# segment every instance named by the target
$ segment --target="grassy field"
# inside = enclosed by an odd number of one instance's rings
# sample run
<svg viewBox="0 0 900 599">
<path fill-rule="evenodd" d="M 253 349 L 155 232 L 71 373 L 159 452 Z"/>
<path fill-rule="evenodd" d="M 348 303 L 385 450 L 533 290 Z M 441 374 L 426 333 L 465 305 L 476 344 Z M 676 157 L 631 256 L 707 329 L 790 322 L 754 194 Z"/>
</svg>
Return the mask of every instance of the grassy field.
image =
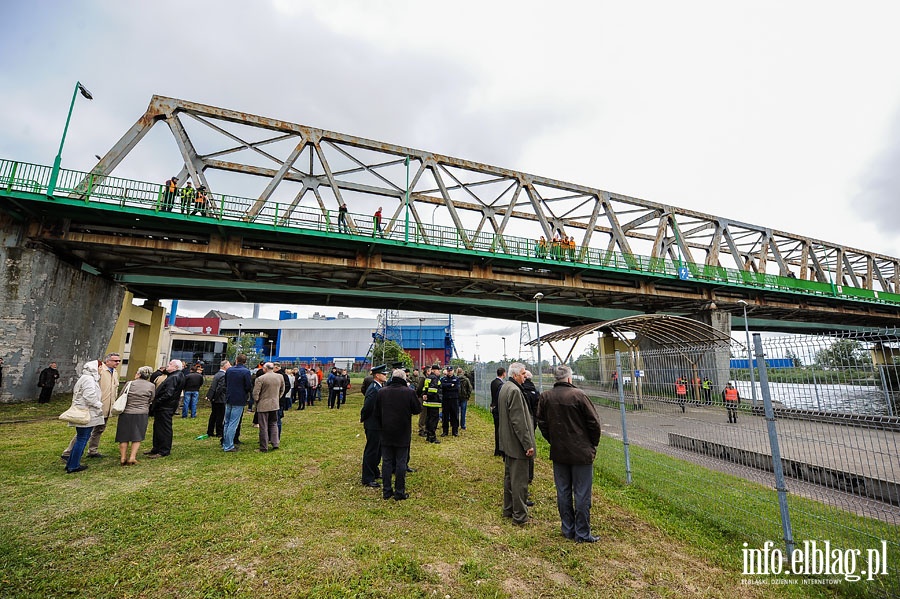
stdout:
<svg viewBox="0 0 900 599">
<path fill-rule="evenodd" d="M 359 417 L 361 397 L 355 392 L 340 411 L 321 406 L 285 413 L 281 452 L 255 454 L 256 429 L 244 423 L 242 451 L 224 455 L 216 439 L 195 440 L 205 432 L 208 412 L 204 404 L 197 419 L 174 419 L 175 438 L 171 457 L 122 468 L 118 463 L 113 420 L 101 441 L 105 459 L 84 461 L 91 467 L 83 473 L 67 475 L 59 456 L 73 432 L 54 417 L 69 405 L 62 396 L 49 405 L 0 405 L 0 597 L 438 597 L 830 597 L 852 587 L 770 587 L 741 585 L 740 531 L 720 531 L 714 522 L 697 521 L 676 504 L 600 476 L 595 485 L 592 525 L 600 543 L 579 546 L 561 537 L 547 446 L 540 440 L 533 489 L 532 523 L 520 529 L 501 517 L 503 462 L 492 456 L 493 432 L 489 414 L 470 407 L 468 430 L 435 446 L 414 435 L 407 501 L 382 500 L 380 491 L 360 485 L 360 461 L 365 439 Z"/>
</svg>

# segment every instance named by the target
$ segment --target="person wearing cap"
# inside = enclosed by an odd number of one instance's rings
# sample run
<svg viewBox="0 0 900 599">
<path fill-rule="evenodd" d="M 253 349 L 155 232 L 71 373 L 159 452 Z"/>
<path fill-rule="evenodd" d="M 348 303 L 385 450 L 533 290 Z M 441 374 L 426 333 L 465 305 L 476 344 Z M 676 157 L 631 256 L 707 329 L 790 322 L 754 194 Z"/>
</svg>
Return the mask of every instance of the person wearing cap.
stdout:
<svg viewBox="0 0 900 599">
<path fill-rule="evenodd" d="M 360 421 L 364 426 L 366 441 L 362 462 L 362 482 L 364 486 L 376 488 L 381 485 L 374 480 L 381 477 L 379 470 L 379 463 L 381 459 L 381 427 L 375 416 L 374 410 L 376 397 L 387 381 L 387 375 L 388 369 L 387 365 L 380 365 L 371 370 L 372 381 L 367 387 L 363 404 L 360 414 Z"/>
<path fill-rule="evenodd" d="M 452 427 L 452 436 L 459 437 L 459 393 L 460 385 L 459 380 L 456 376 L 452 367 L 448 366 L 445 371 L 445 375 L 440 380 L 439 384 L 443 416 L 442 421 L 442 437 L 447 437 Z"/>
<path fill-rule="evenodd" d="M 398 501 L 407 499 L 409 495 L 406 491 L 406 476 L 409 471 L 408 462 L 411 440 L 411 417 L 421 412 L 422 408 L 415 392 L 407 386 L 404 370 L 396 369 L 387 385 L 376 394 L 374 410 L 375 418 L 381 429 L 382 469 L 382 481 L 383 499 L 387 500 L 393 498 Z"/>
<path fill-rule="evenodd" d="M 423 406 L 427 412 L 426 423 L 426 441 L 430 443 L 440 443 L 436 435 L 436 431 L 440 410 L 442 406 L 440 394 L 440 365 L 434 364 L 423 388 Z"/>
<path fill-rule="evenodd" d="M 171 212 L 174 206 L 175 198 L 178 194 L 178 178 L 175 175 L 164 183 L 161 209 L 162 211 Z"/>
</svg>

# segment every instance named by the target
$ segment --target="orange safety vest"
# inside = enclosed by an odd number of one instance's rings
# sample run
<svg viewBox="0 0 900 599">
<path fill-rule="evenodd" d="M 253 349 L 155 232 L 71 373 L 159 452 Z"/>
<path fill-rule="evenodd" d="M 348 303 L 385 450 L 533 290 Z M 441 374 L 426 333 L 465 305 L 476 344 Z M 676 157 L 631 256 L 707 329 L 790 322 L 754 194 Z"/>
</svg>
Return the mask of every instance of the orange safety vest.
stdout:
<svg viewBox="0 0 900 599">
<path fill-rule="evenodd" d="M 676 382 L 676 387 L 675 385 L 677 395 L 686 395 L 686 387 L 683 383 L 679 381 L 680 382 Z"/>
<path fill-rule="evenodd" d="M 168 187 L 167 191 L 170 193 L 174 193 L 177 189 L 177 185 L 171 180 L 170 179 L 167 183 Z"/>
<path fill-rule="evenodd" d="M 726 388 L 724 391 L 725 396 L 724 397 L 725 401 L 730 402 L 738 402 L 739 398 L 738 390 L 734 388 Z"/>
</svg>

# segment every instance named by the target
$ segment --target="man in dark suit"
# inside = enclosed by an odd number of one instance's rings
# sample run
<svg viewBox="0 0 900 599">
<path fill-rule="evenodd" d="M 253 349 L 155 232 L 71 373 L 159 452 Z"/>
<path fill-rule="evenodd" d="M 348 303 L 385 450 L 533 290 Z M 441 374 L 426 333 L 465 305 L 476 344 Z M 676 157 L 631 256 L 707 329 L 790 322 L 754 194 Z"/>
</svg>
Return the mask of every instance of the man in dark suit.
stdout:
<svg viewBox="0 0 900 599">
<path fill-rule="evenodd" d="M 381 365 L 371 369 L 372 382 L 366 387 L 365 398 L 360 414 L 360 420 L 364 425 L 366 440 L 362 463 L 362 482 L 364 486 L 376 488 L 380 486 L 374 479 L 380 478 L 379 465 L 381 458 L 381 431 L 380 426 L 375 416 L 375 400 L 378 392 L 387 381 L 387 365 Z"/>
<path fill-rule="evenodd" d="M 42 370 L 39 376 L 38 386 L 42 389 L 37 403 L 47 403 L 50 401 L 54 387 L 60 375 L 57 369 L 57 362 L 51 362 L 48 367 Z"/>
<path fill-rule="evenodd" d="M 497 408 L 499 395 L 500 390 L 505 382 L 503 378 L 506 373 L 506 369 L 500 366 L 497 370 L 497 377 L 492 381 L 490 386 L 491 392 L 491 399 L 490 410 L 493 418 L 494 428 L 494 437 L 495 443 L 494 456 L 501 456 L 503 455 L 499 447 L 499 421 Z"/>
</svg>

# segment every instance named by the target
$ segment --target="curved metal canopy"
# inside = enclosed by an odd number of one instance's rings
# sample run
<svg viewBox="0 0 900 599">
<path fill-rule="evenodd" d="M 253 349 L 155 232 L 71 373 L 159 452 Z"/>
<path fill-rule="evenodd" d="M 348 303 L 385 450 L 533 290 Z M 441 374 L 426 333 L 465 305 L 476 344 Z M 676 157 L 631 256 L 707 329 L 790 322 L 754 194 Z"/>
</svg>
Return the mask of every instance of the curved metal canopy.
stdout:
<svg viewBox="0 0 900 599">
<path fill-rule="evenodd" d="M 570 328 L 543 335 L 538 339 L 531 341 L 526 345 L 531 345 L 538 342 L 550 343 L 572 339 L 576 341 L 586 335 L 599 331 L 613 335 L 631 345 L 647 340 L 658 346 L 671 348 L 701 345 L 722 345 L 729 346 L 732 342 L 730 335 L 698 321 L 685 317 L 661 314 L 631 316 L 610 321 L 591 323 Z M 629 339 L 628 334 L 632 334 L 636 340 Z"/>
</svg>

